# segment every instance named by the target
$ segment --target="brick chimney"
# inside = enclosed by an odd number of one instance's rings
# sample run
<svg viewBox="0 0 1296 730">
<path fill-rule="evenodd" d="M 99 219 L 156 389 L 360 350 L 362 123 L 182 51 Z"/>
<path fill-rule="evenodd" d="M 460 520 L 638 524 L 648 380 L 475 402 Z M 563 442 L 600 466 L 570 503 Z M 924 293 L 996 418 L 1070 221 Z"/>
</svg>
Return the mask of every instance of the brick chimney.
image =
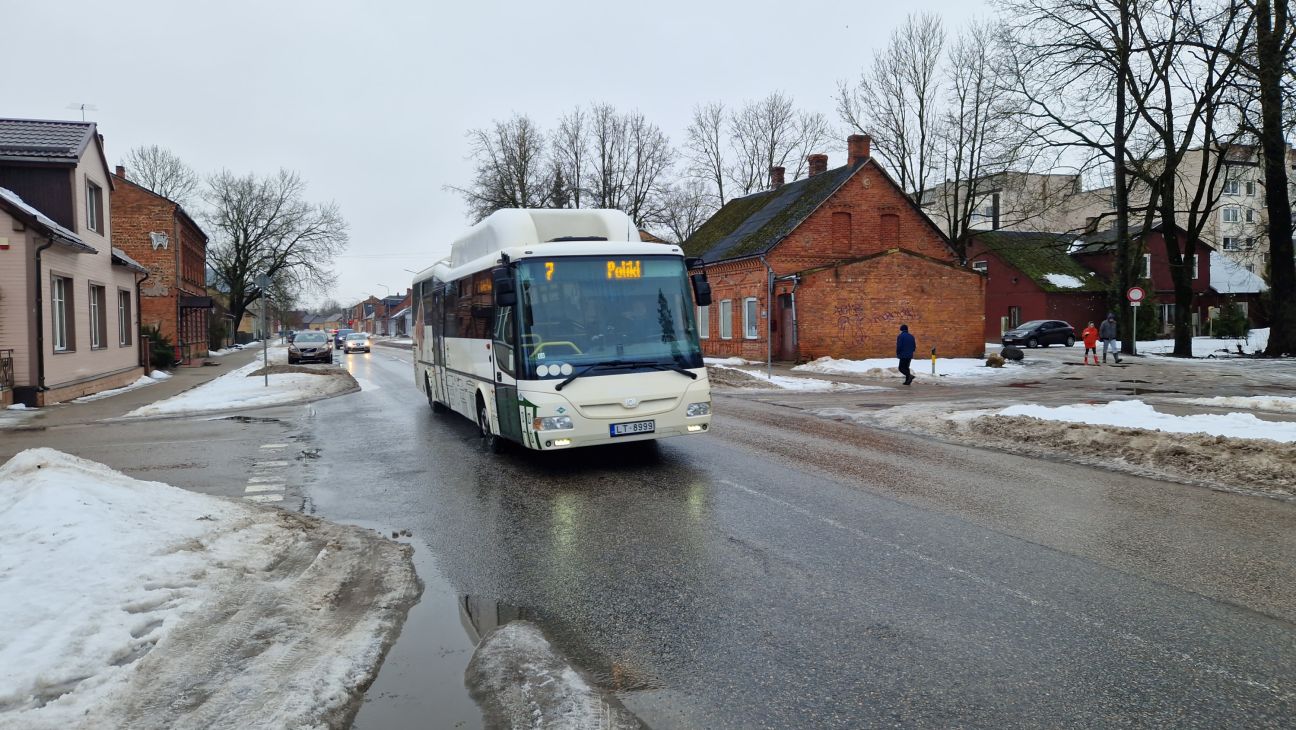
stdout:
<svg viewBox="0 0 1296 730">
<path fill-rule="evenodd" d="M 854 134 L 847 137 L 848 147 L 848 164 L 853 167 L 863 162 L 870 156 L 871 142 L 871 137 L 867 135 Z"/>
<path fill-rule="evenodd" d="M 770 168 L 770 189 L 779 189 L 784 185 L 785 177 L 785 168 L 781 166 L 775 166 Z"/>
<path fill-rule="evenodd" d="M 119 177 L 124 178 L 126 177 L 125 170 L 124 166 L 120 165 L 116 165 L 115 174 Z"/>
<path fill-rule="evenodd" d="M 807 156 L 807 160 L 809 167 L 808 177 L 812 177 L 827 171 L 828 156 L 824 154 L 812 154 Z"/>
</svg>

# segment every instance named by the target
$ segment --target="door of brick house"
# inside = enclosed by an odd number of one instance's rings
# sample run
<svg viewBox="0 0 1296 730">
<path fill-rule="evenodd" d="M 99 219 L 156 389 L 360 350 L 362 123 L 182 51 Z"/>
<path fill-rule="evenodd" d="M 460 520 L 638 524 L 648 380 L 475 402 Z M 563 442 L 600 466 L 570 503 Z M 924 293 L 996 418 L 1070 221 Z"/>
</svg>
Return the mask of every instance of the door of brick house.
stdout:
<svg viewBox="0 0 1296 730">
<path fill-rule="evenodd" d="M 795 329 L 793 320 L 794 308 L 791 294 L 779 294 L 776 300 L 777 304 L 775 310 L 774 329 L 771 333 L 775 345 L 774 358 L 780 360 L 795 360 L 797 356 L 795 337 Z"/>
</svg>

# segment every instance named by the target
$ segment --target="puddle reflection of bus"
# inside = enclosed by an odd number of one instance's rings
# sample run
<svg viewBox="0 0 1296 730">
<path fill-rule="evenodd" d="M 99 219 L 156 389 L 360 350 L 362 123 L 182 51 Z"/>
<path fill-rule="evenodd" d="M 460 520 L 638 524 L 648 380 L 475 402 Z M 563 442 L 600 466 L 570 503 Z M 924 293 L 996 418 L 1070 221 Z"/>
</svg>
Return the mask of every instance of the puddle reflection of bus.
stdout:
<svg viewBox="0 0 1296 730">
<path fill-rule="evenodd" d="M 707 433 L 711 414 L 710 390 L 699 344 L 695 307 L 709 305 L 711 292 L 703 274 L 690 275 L 680 247 L 639 242 L 637 228 L 624 212 L 600 210 L 500 210 L 488 217 L 454 242 L 450 257 L 419 274 L 413 284 L 419 312 L 414 329 L 415 378 L 434 410 L 451 410 L 475 421 L 487 445 L 496 451 L 505 439 L 532 449 L 545 450 Z"/>
</svg>

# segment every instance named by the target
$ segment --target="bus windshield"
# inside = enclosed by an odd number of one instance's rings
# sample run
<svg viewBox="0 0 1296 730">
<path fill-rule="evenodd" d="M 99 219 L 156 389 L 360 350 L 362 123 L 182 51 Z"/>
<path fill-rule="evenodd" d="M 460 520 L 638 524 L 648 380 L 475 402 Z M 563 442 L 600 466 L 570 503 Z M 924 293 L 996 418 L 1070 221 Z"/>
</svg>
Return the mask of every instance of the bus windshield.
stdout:
<svg viewBox="0 0 1296 730">
<path fill-rule="evenodd" d="M 671 365 L 684 368 L 703 367 L 688 278 L 683 261 L 679 256 L 615 256 L 611 255 L 525 259 L 517 264 L 519 288 L 518 305 L 522 378 L 557 377 L 596 363 L 630 363 Z"/>
</svg>

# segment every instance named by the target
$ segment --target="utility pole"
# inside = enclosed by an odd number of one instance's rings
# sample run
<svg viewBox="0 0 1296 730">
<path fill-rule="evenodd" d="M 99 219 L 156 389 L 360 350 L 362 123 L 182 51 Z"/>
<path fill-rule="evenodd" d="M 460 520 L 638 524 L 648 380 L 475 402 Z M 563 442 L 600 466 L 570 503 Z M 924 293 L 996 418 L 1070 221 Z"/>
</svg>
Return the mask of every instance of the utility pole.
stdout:
<svg viewBox="0 0 1296 730">
<path fill-rule="evenodd" d="M 257 284 L 261 291 L 261 309 L 260 313 L 263 350 L 263 365 L 264 387 L 268 388 L 268 335 L 266 318 L 269 301 L 268 291 L 269 287 L 269 277 L 264 274 L 258 276 L 257 280 Z"/>
</svg>

